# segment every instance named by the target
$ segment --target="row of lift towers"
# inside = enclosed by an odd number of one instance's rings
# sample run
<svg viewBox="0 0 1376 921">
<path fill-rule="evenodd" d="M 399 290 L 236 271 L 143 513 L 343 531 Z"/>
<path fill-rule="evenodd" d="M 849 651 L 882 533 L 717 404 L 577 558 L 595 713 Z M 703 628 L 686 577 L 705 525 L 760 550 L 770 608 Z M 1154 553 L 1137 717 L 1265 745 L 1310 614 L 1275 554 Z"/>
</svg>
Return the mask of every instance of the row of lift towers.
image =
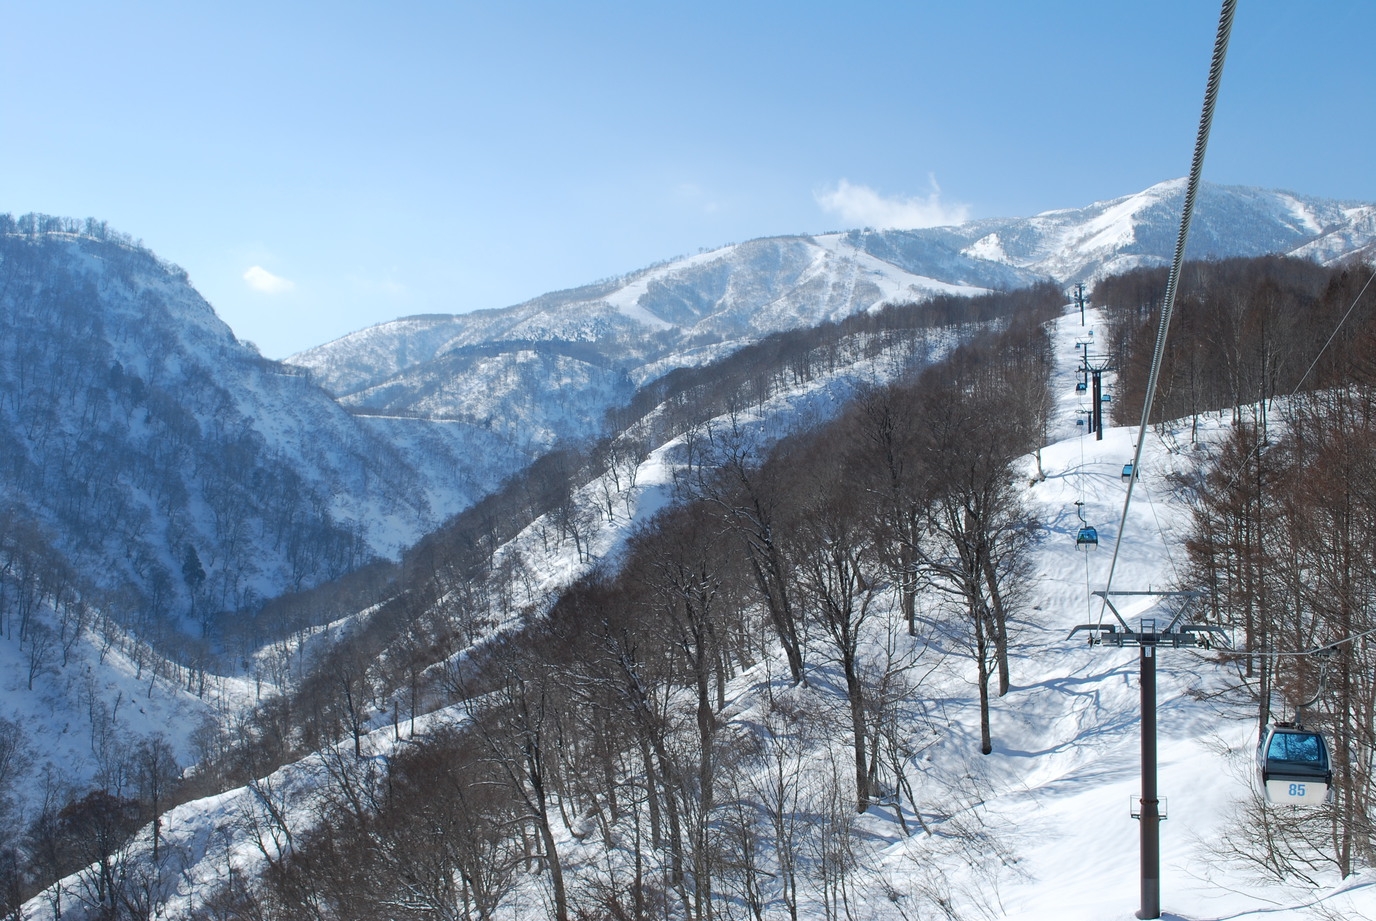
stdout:
<svg viewBox="0 0 1376 921">
<path fill-rule="evenodd" d="M 1111 592 L 1112 563 L 1105 591 L 1093 593 L 1102 598 L 1105 608 L 1113 612 L 1116 623 L 1105 622 L 1101 612 L 1099 624 L 1082 624 L 1070 633 L 1087 632 L 1090 644 L 1139 648 L 1141 668 L 1142 729 L 1142 789 L 1139 814 L 1141 835 L 1141 907 L 1136 916 L 1145 919 L 1160 918 L 1159 824 L 1161 816 L 1156 786 L 1156 649 L 1206 646 L 1227 636 L 1221 627 L 1186 623 L 1183 614 L 1193 606 L 1187 596 L 1160 631 L 1155 619 L 1143 618 L 1135 631 L 1112 604 L 1112 596 L 1128 594 L 1183 595 L 1177 592 Z M 1331 772 L 1322 735 L 1299 726 L 1300 708 L 1294 725 L 1272 724 L 1256 755 L 1268 803 L 1298 805 L 1331 795 Z M 1152 372 L 1153 381 L 1159 363 L 1181 267 L 1237 1 L 1223 0 L 1181 221 Z M 1106 363 L 1089 361 L 1086 348 L 1085 371 L 1094 380 L 1093 413 L 1096 436 L 1102 438 L 1100 375 Z M 1128 489 L 1123 518 L 1126 524 L 1128 506 L 1139 471 L 1125 468 Z M 1301 654 L 1325 653 L 1368 634 L 1358 634 Z M 1139 456 L 1153 394 L 1147 392 L 1138 447 Z M 1076 296 L 1084 318 L 1083 286 L 1076 285 Z M 1322 681 L 1312 704 L 1324 692 Z"/>
<path fill-rule="evenodd" d="M 1140 919 L 1160 918 L 1159 824 L 1166 816 L 1157 788 L 1156 649 L 1208 646 L 1220 628 L 1183 623 L 1183 613 L 1198 593 L 1141 591 L 1118 592 L 1094 591 L 1116 622 L 1077 625 L 1070 633 L 1070 638 L 1083 631 L 1092 646 L 1139 649 L 1141 709 L 1141 794 L 1130 813 L 1140 827 Z M 1077 393 L 1089 392 L 1091 408 L 1080 412 L 1088 417 L 1088 432 L 1103 440 L 1103 404 L 1102 374 L 1115 370 L 1105 356 L 1090 356 L 1093 331 L 1076 343 L 1081 359 L 1076 386 Z M 1161 630 L 1154 619 L 1144 619 L 1135 631 L 1113 603 L 1114 596 L 1168 596 L 1186 602 Z M 1098 543 L 1096 530 L 1085 522 L 1082 509 L 1078 509 L 1083 525 L 1076 539 L 1078 549 L 1093 550 Z M 1075 285 L 1074 294 L 1084 328 L 1086 301 L 1083 283 Z M 1135 479 L 1131 462 L 1124 469 L 1124 479 Z M 1077 418 L 1077 425 L 1083 425 L 1086 420 Z"/>
<path fill-rule="evenodd" d="M 1082 393 L 1089 391 L 1092 406 L 1087 410 L 1082 411 L 1088 418 L 1088 431 L 1096 436 L 1096 440 L 1102 440 L 1103 436 L 1102 406 L 1109 400 L 1102 390 L 1102 374 L 1114 370 L 1106 357 L 1089 355 L 1089 348 L 1092 343 L 1092 338 L 1085 338 L 1077 341 L 1077 347 L 1080 351 L 1081 366 L 1078 370 L 1079 376 L 1076 386 L 1077 392 Z M 1082 327 L 1086 326 L 1085 313 L 1087 301 L 1085 296 L 1083 283 L 1078 283 L 1074 289 L 1076 303 L 1080 310 Z M 1077 420 L 1077 424 L 1083 424 L 1085 420 Z"/>
<path fill-rule="evenodd" d="M 1204 593 L 1197 591 L 1103 591 L 1094 591 L 1114 620 L 1076 626 L 1069 637 L 1085 632 L 1091 645 L 1139 649 L 1141 712 L 1141 794 L 1130 813 L 1140 824 L 1140 907 L 1136 917 L 1150 920 L 1161 917 L 1160 897 L 1159 824 L 1166 816 L 1164 799 L 1159 797 L 1157 782 L 1156 649 L 1230 647 L 1228 633 L 1219 626 L 1186 622 L 1185 614 Z M 1303 727 L 1300 716 L 1306 707 L 1315 704 L 1323 692 L 1323 683 L 1313 699 L 1298 707 L 1295 723 L 1272 723 L 1258 751 L 1257 760 L 1266 802 L 1275 805 L 1317 804 L 1329 799 L 1332 780 L 1331 764 L 1323 735 Z M 1088 416 L 1089 432 L 1103 439 L 1102 407 L 1109 399 L 1102 389 L 1102 374 L 1115 370 L 1106 357 L 1089 355 L 1092 340 L 1092 333 L 1076 342 L 1081 356 L 1076 392 L 1090 392 L 1091 409 L 1081 411 Z M 1161 628 L 1155 618 L 1143 618 L 1135 630 L 1114 605 L 1114 597 L 1154 596 L 1176 610 Z M 1080 549 L 1090 550 L 1097 546 L 1097 531 L 1086 522 L 1080 508 L 1082 525 L 1076 542 Z M 1084 327 L 1086 301 L 1083 284 L 1077 284 L 1073 290 Z M 1123 469 L 1123 480 L 1135 480 L 1141 475 L 1130 461 Z"/>
</svg>

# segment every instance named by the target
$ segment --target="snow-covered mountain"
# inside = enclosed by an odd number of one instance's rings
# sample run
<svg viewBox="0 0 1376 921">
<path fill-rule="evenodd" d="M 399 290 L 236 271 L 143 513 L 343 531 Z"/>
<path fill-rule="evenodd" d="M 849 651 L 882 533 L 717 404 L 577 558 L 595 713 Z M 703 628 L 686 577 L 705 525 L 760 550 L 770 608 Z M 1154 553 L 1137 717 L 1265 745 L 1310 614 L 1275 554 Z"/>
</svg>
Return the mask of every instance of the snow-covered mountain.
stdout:
<svg viewBox="0 0 1376 921">
<path fill-rule="evenodd" d="M 354 411 L 465 419 L 496 426 L 505 434 L 520 432 L 547 448 L 557 437 L 583 438 L 599 431 L 604 411 L 628 399 L 634 388 L 677 367 L 701 365 L 770 333 L 836 320 L 891 302 L 923 300 L 935 294 L 973 294 L 994 286 L 1026 284 L 1032 278 L 999 266 L 970 274 L 969 280 L 940 280 L 905 270 L 856 249 L 842 234 L 819 238 L 787 237 L 752 241 L 643 270 L 618 281 L 553 293 L 511 308 L 460 315 L 405 318 L 371 328 L 293 357 L 289 362 L 309 369 L 317 380 Z"/>
<path fill-rule="evenodd" d="M 579 436 L 595 432 L 602 412 L 631 389 L 676 367 L 701 364 L 767 334 L 834 320 L 891 303 L 1022 286 L 1049 279 L 1069 286 L 1140 266 L 1168 263 L 1175 244 L 1185 180 L 1172 180 L 1122 198 L 1025 218 L 987 219 L 950 227 L 841 233 L 759 239 L 663 263 L 612 281 L 543 296 L 513 307 L 452 316 L 411 317 L 377 325 L 291 357 L 290 363 L 310 369 L 318 381 L 352 409 L 440 418 L 495 419 L 532 434 Z M 1198 200 L 1188 255 L 1195 259 L 1294 253 L 1329 264 L 1369 250 L 1376 238 L 1376 205 L 1347 203 L 1252 188 L 1205 185 Z M 529 399 L 532 392 L 559 394 L 559 410 Z"/>
<path fill-rule="evenodd" d="M 237 339 L 189 283 L 184 273 L 104 227 L 30 216 L 16 221 L 5 216 L 0 222 L 0 509 L 7 556 L 30 553 L 24 568 L 71 571 L 86 600 L 146 622 L 231 610 L 339 576 L 376 556 L 391 556 L 494 485 L 487 473 L 467 477 L 462 453 L 480 447 L 490 458 L 520 459 L 506 446 L 476 426 L 427 424 L 423 433 L 408 433 L 406 419 L 383 428 L 363 424 L 296 368 L 264 359 Z"/>
</svg>

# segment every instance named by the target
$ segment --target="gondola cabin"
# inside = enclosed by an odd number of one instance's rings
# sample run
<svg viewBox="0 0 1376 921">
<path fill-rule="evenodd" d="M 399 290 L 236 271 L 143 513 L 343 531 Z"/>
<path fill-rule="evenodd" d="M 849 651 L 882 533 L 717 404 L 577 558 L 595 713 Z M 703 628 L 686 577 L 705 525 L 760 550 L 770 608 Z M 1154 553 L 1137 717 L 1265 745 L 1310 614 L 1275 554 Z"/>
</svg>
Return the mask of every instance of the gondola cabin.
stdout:
<svg viewBox="0 0 1376 921">
<path fill-rule="evenodd" d="M 1318 805 L 1328 801 L 1332 778 L 1332 773 L 1327 746 L 1322 734 L 1290 724 L 1277 723 L 1270 727 L 1257 752 L 1257 760 L 1266 802 L 1273 805 Z"/>
<path fill-rule="evenodd" d="M 1082 381 L 1077 381 L 1075 388 L 1076 393 L 1082 393 L 1087 391 L 1087 386 L 1086 382 Z"/>
<path fill-rule="evenodd" d="M 1111 403 L 1111 394 L 1102 394 L 1100 400 L 1101 398 L 1101 403 Z"/>
<path fill-rule="evenodd" d="M 1091 526 L 1085 526 L 1079 529 L 1076 540 L 1077 549 L 1089 550 L 1096 548 L 1098 543 L 1097 532 L 1095 528 Z"/>
<path fill-rule="evenodd" d="M 1134 464 L 1130 462 L 1124 465 L 1122 469 L 1122 479 L 1127 480 L 1132 479 L 1134 472 Z"/>
</svg>

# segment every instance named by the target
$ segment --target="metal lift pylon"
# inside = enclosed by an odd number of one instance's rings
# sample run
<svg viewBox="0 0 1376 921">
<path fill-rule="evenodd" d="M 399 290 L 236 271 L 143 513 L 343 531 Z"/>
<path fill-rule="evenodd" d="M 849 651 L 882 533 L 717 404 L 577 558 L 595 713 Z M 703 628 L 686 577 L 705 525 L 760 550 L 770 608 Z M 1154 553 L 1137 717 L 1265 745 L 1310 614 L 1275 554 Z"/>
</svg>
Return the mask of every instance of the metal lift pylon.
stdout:
<svg viewBox="0 0 1376 921">
<path fill-rule="evenodd" d="M 1197 591 L 1094 591 L 1093 595 L 1101 597 L 1118 622 L 1078 625 L 1070 633 L 1068 639 L 1081 632 L 1088 633 L 1090 645 L 1139 649 L 1142 741 L 1141 746 L 1141 795 L 1139 799 L 1141 891 L 1139 919 L 1160 918 L 1160 849 L 1159 826 L 1162 819 L 1157 784 L 1156 678 L 1156 648 L 1211 648 L 1219 638 L 1226 647 L 1228 635 L 1222 627 L 1182 622 L 1191 601 L 1205 593 Z M 1143 618 L 1139 629 L 1134 631 L 1113 604 L 1112 596 L 1180 597 L 1187 601 L 1161 631 L 1155 630 L 1156 620 Z"/>
</svg>

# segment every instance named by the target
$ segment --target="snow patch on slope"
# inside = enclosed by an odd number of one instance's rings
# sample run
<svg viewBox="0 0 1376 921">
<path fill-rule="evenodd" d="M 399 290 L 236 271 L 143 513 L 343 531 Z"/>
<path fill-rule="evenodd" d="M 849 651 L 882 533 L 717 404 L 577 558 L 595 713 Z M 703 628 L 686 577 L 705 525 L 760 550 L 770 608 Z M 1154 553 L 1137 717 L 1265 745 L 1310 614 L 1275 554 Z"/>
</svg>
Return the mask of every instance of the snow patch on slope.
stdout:
<svg viewBox="0 0 1376 921">
<path fill-rule="evenodd" d="M 1317 235 L 1322 232 L 1323 228 L 1316 215 L 1310 207 L 1293 196 L 1285 193 L 1277 193 L 1278 201 L 1288 209 L 1289 213 L 1294 219 L 1299 228 L 1308 233 Z"/>
<path fill-rule="evenodd" d="M 973 258 L 1001 262 L 1009 262 L 1009 257 L 1004 249 L 998 233 L 994 232 L 982 237 L 973 244 L 960 251 L 962 254 Z"/>
<path fill-rule="evenodd" d="M 625 317 L 653 329 L 662 330 L 675 328 L 676 324 L 659 317 L 640 303 L 646 298 L 651 283 L 685 270 L 695 268 L 725 258 L 734 250 L 734 245 L 718 249 L 677 260 L 664 269 L 655 269 L 641 273 L 635 279 L 604 298 L 606 303 Z"/>
</svg>

